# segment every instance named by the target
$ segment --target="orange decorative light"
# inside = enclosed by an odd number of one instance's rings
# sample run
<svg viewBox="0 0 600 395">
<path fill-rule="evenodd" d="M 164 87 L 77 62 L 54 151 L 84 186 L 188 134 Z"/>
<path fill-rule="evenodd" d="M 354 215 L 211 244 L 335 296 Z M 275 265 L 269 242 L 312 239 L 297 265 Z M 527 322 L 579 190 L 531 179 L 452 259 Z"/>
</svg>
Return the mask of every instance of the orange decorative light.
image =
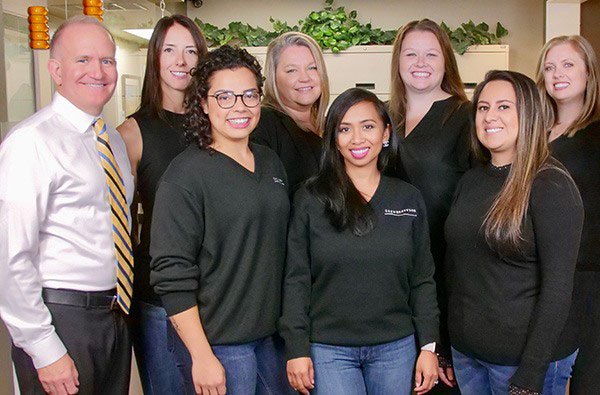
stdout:
<svg viewBox="0 0 600 395">
<path fill-rule="evenodd" d="M 103 0 L 83 0 L 82 2 L 84 14 L 96 18 L 101 22 L 103 21 Z"/>
<path fill-rule="evenodd" d="M 29 35 L 30 41 L 29 46 L 33 49 L 47 49 L 50 47 L 49 43 L 50 37 L 49 35 L 48 20 L 47 16 L 48 12 L 46 8 L 42 6 L 32 6 L 28 8 Z"/>
</svg>

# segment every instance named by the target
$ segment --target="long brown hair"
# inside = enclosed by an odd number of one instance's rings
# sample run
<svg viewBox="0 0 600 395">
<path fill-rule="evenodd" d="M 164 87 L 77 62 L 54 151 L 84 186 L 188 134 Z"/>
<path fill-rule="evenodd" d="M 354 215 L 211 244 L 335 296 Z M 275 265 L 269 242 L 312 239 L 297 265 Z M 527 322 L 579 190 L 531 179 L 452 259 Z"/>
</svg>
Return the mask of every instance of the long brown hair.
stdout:
<svg viewBox="0 0 600 395">
<path fill-rule="evenodd" d="M 516 153 L 507 178 L 489 210 L 486 215 L 483 225 L 486 240 L 491 247 L 497 251 L 516 251 L 520 246 L 522 239 L 521 226 L 527 213 L 530 196 L 534 179 L 541 170 L 551 168 L 562 170 L 551 162 L 547 136 L 544 126 L 542 106 L 537 88 L 533 80 L 521 73 L 509 71 L 492 70 L 487 73 L 484 80 L 477 86 L 472 100 L 473 104 L 473 121 L 477 115 L 479 98 L 486 85 L 492 81 L 505 81 L 510 83 L 515 91 L 519 130 L 516 145 Z M 484 162 L 489 162 L 492 154 L 478 141 L 476 128 L 472 128 L 470 134 L 471 146 L 475 156 Z"/>
<path fill-rule="evenodd" d="M 155 27 L 149 42 L 145 72 L 141 96 L 140 108 L 143 109 L 153 116 L 164 118 L 164 110 L 162 104 L 162 93 L 160 71 L 160 56 L 166 35 L 170 27 L 175 24 L 179 24 L 188 30 L 192 36 L 198 52 L 198 57 L 199 61 L 206 56 L 208 50 L 205 38 L 197 25 L 188 17 L 176 14 L 170 16 L 164 17 L 159 20 Z"/>
<path fill-rule="evenodd" d="M 423 19 L 419 21 L 415 20 L 404 25 L 397 33 L 393 46 L 391 70 L 391 94 L 389 102 L 389 108 L 390 114 L 396 125 L 401 129 L 405 121 L 407 101 L 404 83 L 401 78 L 399 70 L 400 54 L 403 41 L 407 34 L 413 31 L 421 31 L 430 32 L 435 35 L 441 47 L 445 65 L 444 76 L 441 85 L 441 89 L 445 92 L 453 96 L 460 98 L 460 102 L 467 102 L 468 100 L 464 91 L 464 86 L 460 77 L 456 60 L 449 37 L 443 29 L 434 21 L 427 19 Z"/>
<path fill-rule="evenodd" d="M 589 42 L 583 37 L 578 35 L 560 36 L 551 39 L 543 47 L 538 61 L 536 73 L 536 82 L 541 98 L 545 120 L 545 131 L 550 130 L 556 122 L 558 109 L 555 101 L 548 93 L 545 87 L 544 65 L 548 51 L 557 45 L 568 43 L 581 56 L 584 61 L 588 75 L 582 111 L 572 124 L 565 130 L 564 134 L 571 137 L 579 130 L 584 128 L 591 123 L 600 118 L 600 70 L 597 57 L 593 48 Z"/>
<path fill-rule="evenodd" d="M 311 37 L 305 34 L 298 32 L 286 32 L 270 42 L 267 51 L 264 74 L 265 74 L 264 96 L 262 104 L 288 114 L 279 94 L 276 79 L 276 71 L 281 54 L 285 49 L 291 46 L 303 46 L 309 49 L 315 61 L 320 79 L 321 83 L 321 96 L 313 105 L 311 109 L 311 120 L 316 128 L 316 132 L 320 135 L 323 131 L 325 120 L 325 116 L 329 101 L 329 82 L 325 62 L 321 50 L 315 40 Z"/>
</svg>

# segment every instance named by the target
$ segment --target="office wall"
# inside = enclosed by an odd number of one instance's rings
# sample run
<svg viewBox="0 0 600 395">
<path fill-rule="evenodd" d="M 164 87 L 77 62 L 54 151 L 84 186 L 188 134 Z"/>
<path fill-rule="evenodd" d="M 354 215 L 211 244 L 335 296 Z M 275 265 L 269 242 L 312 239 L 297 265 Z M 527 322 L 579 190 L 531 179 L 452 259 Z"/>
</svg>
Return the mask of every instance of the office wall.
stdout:
<svg viewBox="0 0 600 395">
<path fill-rule="evenodd" d="M 386 29 L 394 29 L 411 20 L 427 17 L 438 22 L 444 21 L 453 28 L 470 19 L 477 23 L 483 21 L 494 27 L 497 21 L 501 21 L 511 34 L 503 42 L 510 45 L 510 68 L 532 76 L 535 70 L 538 52 L 543 44 L 544 34 L 544 12 L 545 2 L 541 0 L 507 0 L 500 2 L 493 0 L 375 0 L 367 1 L 353 0 L 334 0 L 334 7 L 345 6 L 347 10 L 357 9 L 358 19 L 365 23 L 371 21 L 374 27 L 380 27 Z M 295 24 L 312 10 L 323 8 L 324 0 L 227 0 L 227 7 L 223 6 L 223 2 L 214 0 L 205 0 L 202 7 L 196 8 L 188 1 L 188 16 L 221 26 L 227 25 L 230 21 L 239 20 L 255 25 L 270 27 L 269 16 Z"/>
</svg>

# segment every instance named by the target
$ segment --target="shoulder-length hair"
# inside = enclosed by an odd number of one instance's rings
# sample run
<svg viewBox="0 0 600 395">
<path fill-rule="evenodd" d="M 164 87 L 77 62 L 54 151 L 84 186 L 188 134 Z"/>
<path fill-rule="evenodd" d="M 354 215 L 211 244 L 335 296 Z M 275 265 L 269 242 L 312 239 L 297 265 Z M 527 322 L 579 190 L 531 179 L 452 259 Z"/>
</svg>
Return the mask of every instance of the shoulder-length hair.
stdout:
<svg viewBox="0 0 600 395">
<path fill-rule="evenodd" d="M 262 94 L 263 78 L 261 72 L 261 66 L 255 57 L 248 53 L 245 49 L 225 45 L 208 53 L 199 63 L 197 67 L 192 73 L 192 81 L 188 89 L 188 100 L 186 108 L 185 136 L 188 144 L 197 144 L 200 149 L 208 149 L 213 140 L 210 120 L 203 110 L 202 105 L 208 98 L 208 92 L 210 89 L 212 76 L 217 72 L 221 70 L 234 70 L 242 68 L 246 68 L 254 74 L 259 93 Z"/>
<path fill-rule="evenodd" d="M 501 252 L 512 252 L 518 250 L 522 241 L 521 227 L 528 210 L 529 200 L 534 180 L 540 170 L 548 168 L 557 168 L 550 160 L 547 135 L 544 126 L 542 106 L 537 88 L 533 80 L 521 73 L 510 71 L 491 70 L 487 73 L 484 80 L 477 86 L 472 100 L 473 104 L 473 120 L 475 120 L 478 109 L 478 102 L 481 94 L 486 85 L 493 81 L 505 81 L 511 84 L 515 92 L 516 98 L 516 107 L 518 118 L 518 135 L 516 143 L 516 154 L 511 166 L 508 176 L 486 215 L 483 225 L 484 233 L 487 243 L 495 250 Z M 470 137 L 471 147 L 476 157 L 484 162 L 488 162 L 492 159 L 490 151 L 481 144 L 477 137 L 476 128 L 471 128 Z"/>
<path fill-rule="evenodd" d="M 356 236 L 362 236 L 370 232 L 375 227 L 375 217 L 371 207 L 356 188 L 346 172 L 344 160 L 337 147 L 337 137 L 342 120 L 349 109 L 356 104 L 363 102 L 368 102 L 373 104 L 384 126 L 389 126 L 390 130 L 389 147 L 383 148 L 378 157 L 377 168 L 381 171 L 385 166 L 389 157 L 397 152 L 398 146 L 398 138 L 391 119 L 384 103 L 380 101 L 374 93 L 358 88 L 351 88 L 344 92 L 334 100 L 327 114 L 323 139 L 323 151 L 319 170 L 316 176 L 307 182 L 307 187 L 324 205 L 331 224 L 339 231 L 349 228 Z"/>
<path fill-rule="evenodd" d="M 453 96 L 460 98 L 460 102 L 468 102 L 465 92 L 463 83 L 460 76 L 456 60 L 449 37 L 443 29 L 435 22 L 429 19 L 410 21 L 398 30 L 393 46 L 391 66 L 391 93 L 389 103 L 389 112 L 398 128 L 405 123 L 407 101 L 405 85 L 401 78 L 399 70 L 399 66 L 402 44 L 407 34 L 414 31 L 430 32 L 435 35 L 441 48 L 444 61 L 444 76 L 441 85 L 441 89 L 445 92 Z"/>
<path fill-rule="evenodd" d="M 265 64 L 265 89 L 263 105 L 270 107 L 290 115 L 281 99 L 277 85 L 276 72 L 282 52 L 287 48 L 291 46 L 303 46 L 309 49 L 315 61 L 321 84 L 321 94 L 319 98 L 313 105 L 311 109 L 311 120 L 315 126 L 318 134 L 322 133 L 324 125 L 325 115 L 329 101 L 329 81 L 325 62 L 320 48 L 313 38 L 305 34 L 298 32 L 287 32 L 274 39 L 268 46 Z"/>
<path fill-rule="evenodd" d="M 188 17 L 176 14 L 161 18 L 156 25 L 148 45 L 146 68 L 143 83 L 140 107 L 153 116 L 164 118 L 164 111 L 162 103 L 162 92 L 160 72 L 160 56 L 166 35 L 169 29 L 175 24 L 179 24 L 189 31 L 197 48 L 199 60 L 206 56 L 208 50 L 206 41 L 198 26 Z M 194 67 L 197 65 L 190 65 Z"/>
<path fill-rule="evenodd" d="M 583 59 L 588 74 L 586 88 L 584 95 L 584 104 L 581 112 L 572 124 L 564 131 L 568 137 L 572 137 L 577 131 L 582 129 L 600 117 L 600 70 L 597 57 L 593 48 L 589 42 L 583 37 L 578 35 L 572 35 L 570 36 L 559 36 L 551 39 L 543 47 L 538 61 L 536 73 L 536 82 L 541 98 L 545 119 L 545 130 L 548 131 L 553 127 L 557 119 L 557 104 L 553 98 L 549 95 L 545 87 L 544 70 L 544 66 L 547 54 L 552 48 L 558 45 L 568 43 Z"/>
</svg>

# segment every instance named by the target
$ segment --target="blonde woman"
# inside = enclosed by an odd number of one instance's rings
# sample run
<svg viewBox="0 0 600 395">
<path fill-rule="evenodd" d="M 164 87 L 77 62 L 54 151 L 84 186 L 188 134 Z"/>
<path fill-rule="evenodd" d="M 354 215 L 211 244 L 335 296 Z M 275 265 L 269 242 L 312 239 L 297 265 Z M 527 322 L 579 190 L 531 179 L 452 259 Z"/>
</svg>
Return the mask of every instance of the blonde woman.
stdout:
<svg viewBox="0 0 600 395">
<path fill-rule="evenodd" d="M 597 379 L 600 375 L 600 338 L 598 334 L 600 330 L 600 218 L 600 84 L 599 80 L 600 74 L 597 57 L 588 41 L 580 36 L 560 36 L 550 40 L 543 48 L 537 68 L 537 84 L 542 100 L 552 153 L 569 171 L 580 191 L 585 210 L 585 216 L 581 243 L 576 270 L 573 307 L 571 319 L 564 333 L 579 343 L 579 352 L 573 371 L 571 394 L 583 394 L 600 393 L 600 384 Z"/>
<path fill-rule="evenodd" d="M 422 194 L 426 205 L 431 238 L 431 248 L 436 266 L 435 278 L 440 312 L 440 331 L 441 343 L 436 347 L 441 357 L 440 385 L 435 390 L 443 391 L 443 385 L 454 386 L 447 329 L 447 302 L 443 263 L 445 248 L 443 225 L 448 214 L 454 190 L 459 179 L 469 167 L 468 133 L 470 125 L 469 117 L 470 109 L 459 74 L 454 53 L 447 35 L 437 23 L 427 19 L 408 23 L 399 30 L 393 48 L 391 71 L 391 97 L 389 103 L 389 111 L 399 132 L 400 144 L 398 160 L 386 172 L 397 176 L 417 187 Z"/>
<path fill-rule="evenodd" d="M 321 153 L 321 136 L 325 115 L 329 100 L 329 85 L 325 63 L 319 45 L 310 37 L 300 32 L 288 32 L 273 40 L 268 47 L 265 68 L 265 89 L 260 121 L 251 137 L 254 142 L 268 146 L 276 152 L 284 164 L 292 191 L 295 191 L 304 180 L 316 173 Z"/>
<path fill-rule="evenodd" d="M 508 394 L 563 394 L 578 350 L 560 335 L 568 318 L 575 269 L 583 220 L 583 206 L 576 186 L 566 170 L 550 156 L 542 118 L 542 108 L 535 83 L 523 74 L 506 71 L 491 71 L 477 88 L 473 99 L 475 130 L 471 135 L 474 154 L 485 164 L 468 171 L 459 182 L 453 204 L 445 226 L 448 249 L 445 262 L 448 275 L 449 295 L 449 324 L 454 370 L 461 392 L 465 395 Z"/>
</svg>

